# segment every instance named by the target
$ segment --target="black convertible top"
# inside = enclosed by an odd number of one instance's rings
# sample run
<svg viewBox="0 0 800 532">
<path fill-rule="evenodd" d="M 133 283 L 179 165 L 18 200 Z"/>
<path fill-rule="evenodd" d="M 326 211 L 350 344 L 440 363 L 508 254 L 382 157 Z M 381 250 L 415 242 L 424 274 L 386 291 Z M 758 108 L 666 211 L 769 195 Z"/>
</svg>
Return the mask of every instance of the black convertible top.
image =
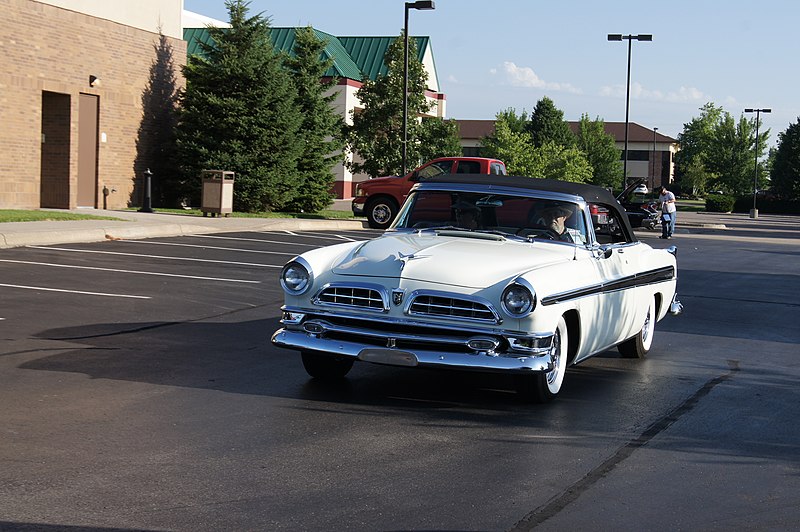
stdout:
<svg viewBox="0 0 800 532">
<path fill-rule="evenodd" d="M 421 183 L 447 183 L 473 185 L 483 185 L 519 188 L 569 194 L 582 197 L 587 203 L 601 204 L 615 213 L 615 217 L 620 223 L 628 241 L 633 241 L 633 232 L 628 217 L 623 208 L 611 192 L 600 186 L 547 179 L 543 179 L 520 176 L 489 175 L 477 174 L 443 174 L 422 180 Z"/>
</svg>

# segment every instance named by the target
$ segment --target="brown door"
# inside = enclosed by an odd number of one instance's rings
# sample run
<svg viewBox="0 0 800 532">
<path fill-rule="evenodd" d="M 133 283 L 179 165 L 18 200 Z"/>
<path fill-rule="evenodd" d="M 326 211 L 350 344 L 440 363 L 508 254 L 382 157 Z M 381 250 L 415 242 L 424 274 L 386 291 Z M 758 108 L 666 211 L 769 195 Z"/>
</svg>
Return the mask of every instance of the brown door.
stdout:
<svg viewBox="0 0 800 532">
<path fill-rule="evenodd" d="M 78 157 L 77 207 L 96 207 L 97 189 L 98 126 L 99 100 L 98 95 L 80 94 L 79 106 Z"/>
<path fill-rule="evenodd" d="M 51 208 L 68 209 L 70 205 L 70 105 L 70 95 L 43 91 L 42 96 L 41 156 L 40 203 L 41 208 Z"/>
</svg>

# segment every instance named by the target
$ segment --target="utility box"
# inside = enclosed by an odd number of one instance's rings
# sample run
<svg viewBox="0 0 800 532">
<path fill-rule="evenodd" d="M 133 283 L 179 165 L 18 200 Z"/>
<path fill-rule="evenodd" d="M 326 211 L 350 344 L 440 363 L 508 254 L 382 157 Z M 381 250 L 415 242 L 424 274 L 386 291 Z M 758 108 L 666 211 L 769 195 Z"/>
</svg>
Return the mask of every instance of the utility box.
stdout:
<svg viewBox="0 0 800 532">
<path fill-rule="evenodd" d="M 204 170 L 201 172 L 202 180 L 202 192 L 201 209 L 204 217 L 210 212 L 214 216 L 217 214 L 225 214 L 226 218 L 232 211 L 234 178 L 234 172 L 230 171 L 216 170 Z"/>
</svg>

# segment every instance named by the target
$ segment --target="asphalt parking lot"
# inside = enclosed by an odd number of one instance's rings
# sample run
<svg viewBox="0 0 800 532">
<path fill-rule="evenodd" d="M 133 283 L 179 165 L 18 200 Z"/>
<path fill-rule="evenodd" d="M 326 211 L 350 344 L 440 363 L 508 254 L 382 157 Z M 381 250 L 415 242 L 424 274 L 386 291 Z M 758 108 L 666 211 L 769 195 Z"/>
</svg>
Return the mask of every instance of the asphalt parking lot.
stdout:
<svg viewBox="0 0 800 532">
<path fill-rule="evenodd" d="M 658 323 L 653 351 L 646 361 L 625 360 L 610 352 L 569 371 L 562 399 L 543 408 L 519 403 L 508 383 L 497 377 L 446 374 L 367 365 L 357 366 L 343 386 L 321 387 L 308 379 L 296 354 L 271 347 L 268 340 L 278 323 L 282 293 L 276 281 L 280 267 L 292 256 L 315 247 L 371 237 L 375 231 L 249 232 L 82 244 L 36 246 L 0 250 L 0 431 L 0 530 L 64 528 L 162 530 L 280 529 L 424 530 L 703 529 L 793 529 L 800 520 L 800 445 L 797 349 L 800 333 L 796 318 L 800 299 L 800 229 L 794 219 L 777 218 L 729 224 L 729 229 L 683 229 L 670 243 L 679 247 L 679 294 L 686 307 L 685 315 Z M 651 232 L 639 236 L 655 247 L 668 245 Z"/>
</svg>

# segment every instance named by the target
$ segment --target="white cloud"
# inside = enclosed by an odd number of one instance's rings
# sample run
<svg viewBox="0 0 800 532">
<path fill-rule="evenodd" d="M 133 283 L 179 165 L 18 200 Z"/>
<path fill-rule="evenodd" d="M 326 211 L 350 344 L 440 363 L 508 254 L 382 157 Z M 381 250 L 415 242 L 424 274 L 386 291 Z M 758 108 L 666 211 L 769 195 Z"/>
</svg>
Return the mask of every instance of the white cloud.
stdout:
<svg viewBox="0 0 800 532">
<path fill-rule="evenodd" d="M 457 78 L 454 75 L 450 74 L 449 76 L 448 74 L 447 80 L 448 82 L 456 84 L 459 82 Z"/>
<path fill-rule="evenodd" d="M 678 89 L 674 91 L 666 92 L 648 89 L 636 81 L 631 84 L 630 94 L 632 99 L 636 99 L 677 103 L 695 102 L 704 103 L 714 99 L 695 87 L 686 87 L 682 86 Z M 624 98 L 626 94 L 626 87 L 622 85 L 600 87 L 600 96 Z"/>
<path fill-rule="evenodd" d="M 513 86 L 537 88 L 576 94 L 583 92 L 569 83 L 549 82 L 541 79 L 531 67 L 518 67 L 514 62 L 505 61 L 502 66 L 502 71 L 505 76 L 505 81 Z M 489 71 L 493 75 L 499 73 L 497 69 L 493 68 Z"/>
</svg>

